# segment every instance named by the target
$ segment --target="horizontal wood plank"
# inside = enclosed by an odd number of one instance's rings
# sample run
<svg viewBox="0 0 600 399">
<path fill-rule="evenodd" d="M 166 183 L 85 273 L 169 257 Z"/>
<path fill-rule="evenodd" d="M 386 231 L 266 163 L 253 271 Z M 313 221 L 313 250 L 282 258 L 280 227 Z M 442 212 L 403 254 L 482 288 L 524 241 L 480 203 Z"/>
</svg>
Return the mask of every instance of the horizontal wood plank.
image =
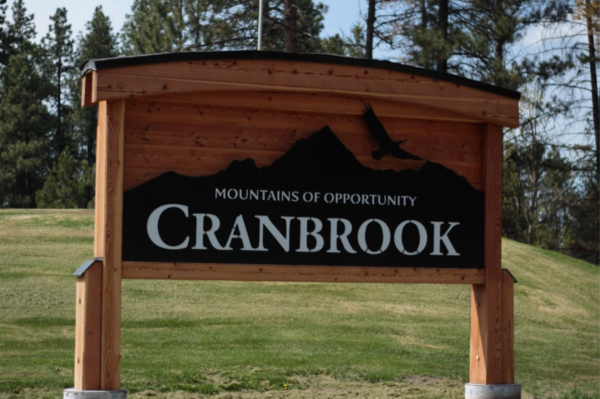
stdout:
<svg viewBox="0 0 600 399">
<path fill-rule="evenodd" d="M 316 131 L 327 125 L 331 127 L 334 132 L 353 133 L 362 135 L 369 134 L 359 107 L 354 114 L 318 113 L 271 109 L 271 110 L 255 108 L 248 104 L 247 108 L 226 107 L 185 103 L 145 101 L 133 100 L 128 103 L 127 120 L 142 123 L 151 121 L 176 124 L 199 123 L 216 126 L 224 125 L 232 127 L 276 128 L 289 127 L 311 129 Z M 391 117 L 380 115 L 379 118 L 390 135 L 401 133 L 417 132 L 426 134 L 451 135 L 456 138 L 480 136 L 481 132 L 479 125 L 470 123 L 450 122 L 427 120 L 416 120 L 408 118 Z"/>
<path fill-rule="evenodd" d="M 103 100 L 165 94 L 231 90 L 244 91 L 274 91 L 357 95 L 372 99 L 403 101 L 420 106 L 458 113 L 477 120 L 496 123 L 511 127 L 518 127 L 518 100 L 444 81 L 387 70 L 349 66 L 294 62 L 251 60 L 216 60 L 193 62 L 176 62 L 153 65 L 132 66 L 98 71 L 92 98 L 93 103 Z"/>
<path fill-rule="evenodd" d="M 482 284 L 484 280 L 484 269 L 446 269 L 422 268 L 368 267 L 325 266 L 260 265 L 187 263 L 136 262 L 123 261 L 122 266 L 123 278 L 130 279 L 212 280 L 245 281 L 267 281 L 347 283 L 409 283 L 432 284 Z"/>
<path fill-rule="evenodd" d="M 369 102 L 377 111 L 378 117 L 422 119 L 433 121 L 454 121 L 474 123 L 481 123 L 475 118 L 470 118 L 459 113 L 420 106 L 401 101 L 392 101 L 347 94 L 339 94 L 272 91 L 216 91 L 212 92 L 164 94 L 164 95 L 144 97 L 144 100 L 163 102 L 183 103 L 217 107 L 230 107 L 275 110 L 281 110 L 298 112 L 352 115 L 359 114 L 364 103 Z"/>
</svg>

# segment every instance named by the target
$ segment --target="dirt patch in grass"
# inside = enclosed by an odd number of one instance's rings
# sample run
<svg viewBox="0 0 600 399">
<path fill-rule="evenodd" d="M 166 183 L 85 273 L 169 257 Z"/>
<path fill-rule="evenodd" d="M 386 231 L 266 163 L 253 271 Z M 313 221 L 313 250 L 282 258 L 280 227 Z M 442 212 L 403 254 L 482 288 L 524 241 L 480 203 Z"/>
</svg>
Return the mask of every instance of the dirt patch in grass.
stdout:
<svg viewBox="0 0 600 399">
<path fill-rule="evenodd" d="M 303 388 L 299 389 L 283 386 L 278 390 L 274 390 L 263 392 L 255 391 L 223 392 L 216 395 L 207 395 L 199 393 L 179 391 L 164 393 L 149 390 L 128 395 L 129 399 L 143 399 L 147 398 L 166 399 L 176 399 L 203 398 L 208 397 L 222 399 L 274 399 L 289 398 L 293 399 L 306 398 L 446 398 L 450 399 L 464 397 L 464 386 L 462 382 L 450 379 L 434 378 L 418 376 L 409 376 L 400 380 L 381 383 L 373 383 L 353 381 L 344 381 L 328 376 L 316 376 L 307 378 L 303 377 L 292 378 L 303 384 Z"/>
</svg>

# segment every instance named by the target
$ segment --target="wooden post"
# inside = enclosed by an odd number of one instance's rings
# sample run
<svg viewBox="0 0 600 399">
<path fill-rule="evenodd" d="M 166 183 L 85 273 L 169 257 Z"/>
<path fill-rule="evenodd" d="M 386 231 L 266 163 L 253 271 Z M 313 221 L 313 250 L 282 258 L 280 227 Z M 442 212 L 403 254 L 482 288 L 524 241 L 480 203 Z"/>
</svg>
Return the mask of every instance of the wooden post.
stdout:
<svg viewBox="0 0 600 399">
<path fill-rule="evenodd" d="M 121 335 L 120 330 L 121 296 L 122 229 L 124 128 L 125 100 L 100 102 L 98 120 L 98 141 L 97 190 L 96 196 L 97 218 L 95 255 L 103 257 L 102 290 L 102 309 L 100 383 L 100 390 L 120 390 Z"/>
<path fill-rule="evenodd" d="M 96 260 L 77 280 L 76 313 L 76 336 L 75 359 L 74 388 L 80 390 L 100 390 L 101 311 L 102 301 L 102 262 Z"/>
<path fill-rule="evenodd" d="M 503 384 L 515 384 L 515 368 L 514 345 L 514 279 L 508 270 L 504 269 L 502 271 L 502 359 L 502 378 Z"/>
<path fill-rule="evenodd" d="M 484 231 L 485 239 L 484 250 L 485 284 L 471 286 L 471 321 L 470 344 L 470 382 L 477 384 L 504 384 L 502 372 L 503 366 L 502 327 L 502 273 L 501 269 L 502 199 L 501 193 L 502 187 L 502 127 L 494 124 L 484 124 L 482 134 L 482 167 L 483 185 L 485 196 L 485 227 Z"/>
</svg>

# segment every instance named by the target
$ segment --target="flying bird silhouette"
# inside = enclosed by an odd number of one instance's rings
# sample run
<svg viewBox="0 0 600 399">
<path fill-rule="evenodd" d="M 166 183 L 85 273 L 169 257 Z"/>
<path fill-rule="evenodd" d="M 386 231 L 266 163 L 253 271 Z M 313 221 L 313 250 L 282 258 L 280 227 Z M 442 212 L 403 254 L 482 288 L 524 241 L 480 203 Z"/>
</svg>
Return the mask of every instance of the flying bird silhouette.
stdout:
<svg viewBox="0 0 600 399">
<path fill-rule="evenodd" d="M 406 140 L 394 142 L 390 137 L 384 127 L 375 114 L 370 103 L 365 103 L 362 110 L 364 119 L 370 132 L 379 145 L 381 150 L 372 151 L 372 157 L 377 160 L 380 160 L 383 156 L 388 155 L 401 159 L 416 160 L 420 160 L 422 159 L 405 151 L 398 146 L 406 141 Z"/>
</svg>

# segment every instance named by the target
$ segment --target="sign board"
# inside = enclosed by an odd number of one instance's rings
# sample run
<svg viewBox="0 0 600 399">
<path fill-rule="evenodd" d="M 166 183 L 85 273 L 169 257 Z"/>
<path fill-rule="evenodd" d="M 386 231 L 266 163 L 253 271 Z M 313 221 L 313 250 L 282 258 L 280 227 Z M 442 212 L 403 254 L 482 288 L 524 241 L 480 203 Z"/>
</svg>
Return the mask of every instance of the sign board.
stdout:
<svg viewBox="0 0 600 399">
<path fill-rule="evenodd" d="M 465 284 L 471 289 L 470 381 L 481 385 L 514 383 L 512 277 L 501 268 L 502 198 L 502 128 L 518 126 L 518 93 L 453 75 L 387 62 L 321 55 L 242 51 L 162 54 L 94 60 L 83 66 L 82 104 L 98 108 L 94 258 L 78 271 L 76 327 L 75 386 L 78 390 L 116 390 L 120 389 L 122 279 L 158 279 L 390 283 Z"/>
<path fill-rule="evenodd" d="M 437 163 L 427 162 L 418 170 L 375 170 L 365 166 L 346 148 L 328 126 L 306 139 L 299 140 L 285 154 L 268 166 L 258 168 L 252 159 L 234 161 L 224 170 L 210 176 L 196 177 L 183 176 L 173 172 L 166 173 L 128 191 L 124 195 L 123 244 L 123 261 L 187 262 L 298 265 L 372 266 L 455 268 L 483 268 L 483 231 L 484 207 L 483 194 L 451 170 Z"/>
</svg>

